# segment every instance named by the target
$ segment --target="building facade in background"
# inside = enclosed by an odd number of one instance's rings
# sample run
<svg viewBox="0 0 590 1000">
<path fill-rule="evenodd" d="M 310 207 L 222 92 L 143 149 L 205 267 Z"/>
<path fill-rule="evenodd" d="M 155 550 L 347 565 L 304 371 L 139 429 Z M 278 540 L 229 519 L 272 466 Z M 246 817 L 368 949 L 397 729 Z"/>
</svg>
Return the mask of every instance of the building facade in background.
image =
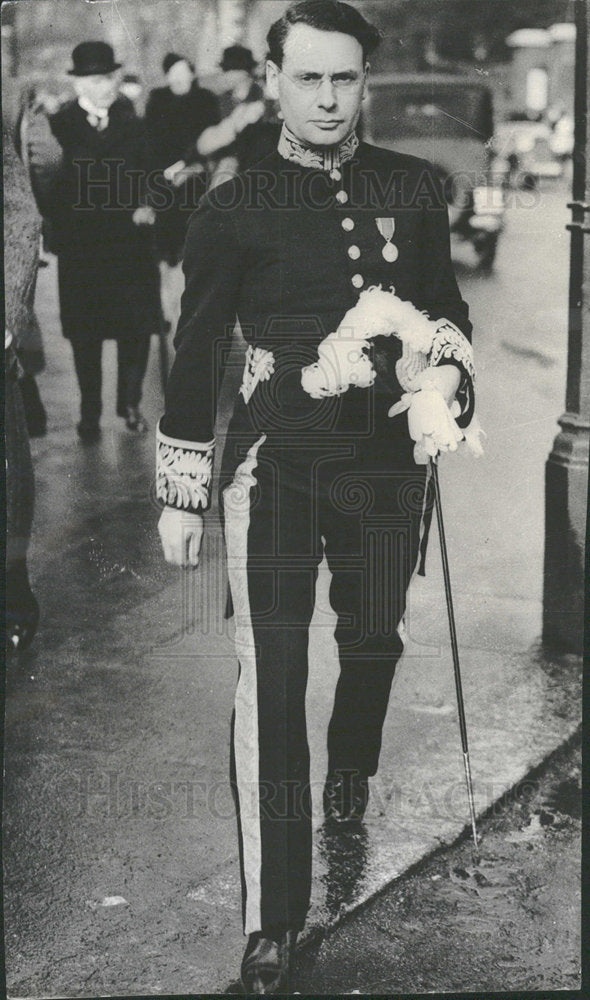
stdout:
<svg viewBox="0 0 590 1000">
<path fill-rule="evenodd" d="M 512 110 L 516 113 L 543 113 L 551 105 L 558 105 L 568 110 L 573 110 L 575 49 L 576 29 L 574 23 L 555 23 L 547 29 L 535 28 L 519 29 L 508 36 L 507 43 L 512 53 L 509 84 L 512 102 Z"/>
</svg>

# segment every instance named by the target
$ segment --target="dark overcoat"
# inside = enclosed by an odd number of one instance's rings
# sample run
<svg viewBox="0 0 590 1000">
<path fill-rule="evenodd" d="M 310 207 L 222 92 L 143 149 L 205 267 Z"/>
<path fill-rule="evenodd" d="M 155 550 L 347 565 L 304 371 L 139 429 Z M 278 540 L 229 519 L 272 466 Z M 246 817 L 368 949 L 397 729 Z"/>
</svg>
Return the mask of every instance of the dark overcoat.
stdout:
<svg viewBox="0 0 590 1000">
<path fill-rule="evenodd" d="M 58 255 L 60 307 L 63 333 L 69 339 L 90 336 L 109 338 L 147 336 L 157 331 L 160 322 L 159 279 L 154 250 L 153 227 L 133 223 L 133 213 L 146 199 L 149 162 L 143 122 L 136 115 L 129 101 L 118 98 L 110 108 L 108 126 L 100 132 L 88 122 L 86 113 L 76 101 L 68 102 L 50 119 L 51 129 L 63 149 L 63 166 L 55 181 L 49 209 L 55 251 Z"/>
<path fill-rule="evenodd" d="M 158 256 L 172 264 L 177 263 L 181 256 L 190 214 L 196 207 L 205 190 L 207 177 L 206 162 L 197 152 L 196 143 L 203 130 L 220 122 L 218 101 L 215 95 L 195 82 L 187 95 L 174 95 L 168 86 L 151 90 L 146 106 L 145 121 L 151 164 L 160 198 L 156 232 Z M 163 170 L 181 160 L 192 169 L 186 181 L 178 187 L 163 179 Z"/>
<path fill-rule="evenodd" d="M 212 92 L 194 83 L 189 93 L 185 95 L 176 95 L 167 87 L 156 88 L 150 92 L 146 106 L 145 116 L 151 156 L 154 166 L 164 169 L 181 159 L 189 165 L 199 158 L 196 148 L 196 141 L 203 131 L 210 126 L 218 124 L 220 117 L 218 100 Z"/>
</svg>

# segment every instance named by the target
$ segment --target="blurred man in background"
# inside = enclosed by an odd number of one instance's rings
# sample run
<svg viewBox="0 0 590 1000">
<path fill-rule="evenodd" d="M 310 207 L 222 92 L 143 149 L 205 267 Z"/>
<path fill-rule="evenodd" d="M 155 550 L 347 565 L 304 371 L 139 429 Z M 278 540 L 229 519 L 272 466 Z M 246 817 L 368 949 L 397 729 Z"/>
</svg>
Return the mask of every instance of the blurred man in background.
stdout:
<svg viewBox="0 0 590 1000">
<path fill-rule="evenodd" d="M 223 75 L 223 92 L 220 103 L 223 120 L 218 124 L 207 129 L 200 137 L 197 146 L 201 155 L 214 158 L 216 165 L 210 183 L 212 187 L 232 176 L 247 165 L 245 134 L 267 117 L 267 105 L 263 88 L 255 77 L 256 62 L 250 49 L 240 45 L 233 45 L 224 50 L 220 65 Z M 264 152 L 271 152 L 273 144 Z"/>
<path fill-rule="evenodd" d="M 158 332 L 161 319 L 158 276 L 152 237 L 153 210 L 146 205 L 141 182 L 146 180 L 149 163 L 143 125 L 127 99 L 118 97 L 120 63 L 115 62 L 112 47 L 101 41 L 86 41 L 76 46 L 72 53 L 73 67 L 69 72 L 78 96 L 49 118 L 49 131 L 44 116 L 38 116 L 28 130 L 28 153 L 32 169 L 42 181 L 45 211 L 51 222 L 53 250 L 58 256 L 58 279 L 61 321 L 64 335 L 71 342 L 81 398 L 81 412 L 77 430 L 82 442 L 93 443 L 100 437 L 102 373 L 101 360 L 103 339 L 115 338 L 118 349 L 117 413 L 132 432 L 144 432 L 148 427 L 139 409 L 151 334 Z"/>
<path fill-rule="evenodd" d="M 130 100 L 137 115 L 141 116 L 144 112 L 144 87 L 139 77 L 133 73 L 127 73 L 123 75 L 119 89 L 119 94 Z"/>
<path fill-rule="evenodd" d="M 197 152 L 197 141 L 204 130 L 220 121 L 220 113 L 217 98 L 209 91 L 198 86 L 193 65 L 185 56 L 169 52 L 163 60 L 162 68 L 166 78 L 166 86 L 154 89 L 149 94 L 146 106 L 145 121 L 151 156 L 152 167 L 163 172 L 169 195 L 164 209 L 158 213 L 156 229 L 157 247 L 160 259 L 173 267 L 180 261 L 191 208 L 195 208 L 205 189 L 206 177 L 204 158 Z"/>
<path fill-rule="evenodd" d="M 171 52 L 163 58 L 162 68 L 166 79 L 166 86 L 153 89 L 148 96 L 145 115 L 146 130 L 149 144 L 151 167 L 164 201 L 157 214 L 156 225 L 156 246 L 160 269 L 162 307 L 168 326 L 175 328 L 180 311 L 180 299 L 183 287 L 183 280 L 179 265 L 181 260 L 189 217 L 205 190 L 207 181 L 207 163 L 197 150 L 196 143 L 203 131 L 221 120 L 217 98 L 208 90 L 199 86 L 193 64 L 184 56 Z"/>
</svg>

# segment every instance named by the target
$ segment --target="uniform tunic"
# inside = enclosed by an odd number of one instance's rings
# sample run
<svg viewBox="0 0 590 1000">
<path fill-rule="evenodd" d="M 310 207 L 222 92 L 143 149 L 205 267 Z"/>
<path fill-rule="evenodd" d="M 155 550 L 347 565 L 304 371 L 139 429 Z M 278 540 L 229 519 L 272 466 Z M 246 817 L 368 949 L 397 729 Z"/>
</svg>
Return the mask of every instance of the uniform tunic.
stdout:
<svg viewBox="0 0 590 1000">
<path fill-rule="evenodd" d="M 220 488 L 240 669 L 232 731 L 232 780 L 238 811 L 246 933 L 302 927 L 309 902 L 311 867 L 311 812 L 305 712 L 308 630 L 313 610 L 317 568 L 325 551 L 332 574 L 331 601 L 338 618 L 336 633 L 341 670 L 328 737 L 329 767 L 373 775 L 377 769 L 383 724 L 394 670 L 403 647 L 399 633 L 407 587 L 418 557 L 427 493 L 427 467 L 415 465 L 405 413 L 391 420 L 387 411 L 403 392 L 395 371 L 402 347 L 395 338 L 376 337 L 370 352 L 377 379 L 369 389 L 351 388 L 341 396 L 313 399 L 301 387 L 301 369 L 317 360 L 318 343 L 336 329 L 363 289 L 380 284 L 440 321 L 429 363 L 455 363 L 463 373 L 458 397 L 467 423 L 473 406 L 470 322 L 451 267 L 446 206 L 428 163 L 367 145 L 344 144 L 337 170 L 330 172 L 318 152 L 293 149 L 283 135 L 279 148 L 255 167 L 209 193 L 192 219 L 186 244 L 186 286 L 176 340 L 177 353 L 166 391 L 166 411 L 159 428 L 159 497 L 171 506 L 196 511 L 207 507 L 213 449 L 216 389 L 236 314 L 249 347 L 243 382 L 230 425 L 223 458 Z M 396 261 L 385 259 L 382 219 L 393 220 Z"/>
</svg>

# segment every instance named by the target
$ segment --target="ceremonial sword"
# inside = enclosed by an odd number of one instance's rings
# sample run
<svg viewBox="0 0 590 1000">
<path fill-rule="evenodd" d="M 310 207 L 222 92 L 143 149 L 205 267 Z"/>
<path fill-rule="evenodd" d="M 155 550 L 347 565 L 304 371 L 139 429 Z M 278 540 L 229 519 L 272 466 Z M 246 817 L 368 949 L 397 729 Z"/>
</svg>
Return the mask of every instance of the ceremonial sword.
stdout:
<svg viewBox="0 0 590 1000">
<path fill-rule="evenodd" d="M 472 779 L 470 764 L 465 711 L 462 687 L 456 629 L 451 587 L 447 547 L 442 512 L 440 488 L 437 463 L 435 459 L 431 459 L 430 465 L 434 488 L 436 514 L 441 552 L 443 575 L 448 615 L 454 673 L 463 758 L 473 840 L 477 851 L 478 841 L 476 825 Z"/>
</svg>

